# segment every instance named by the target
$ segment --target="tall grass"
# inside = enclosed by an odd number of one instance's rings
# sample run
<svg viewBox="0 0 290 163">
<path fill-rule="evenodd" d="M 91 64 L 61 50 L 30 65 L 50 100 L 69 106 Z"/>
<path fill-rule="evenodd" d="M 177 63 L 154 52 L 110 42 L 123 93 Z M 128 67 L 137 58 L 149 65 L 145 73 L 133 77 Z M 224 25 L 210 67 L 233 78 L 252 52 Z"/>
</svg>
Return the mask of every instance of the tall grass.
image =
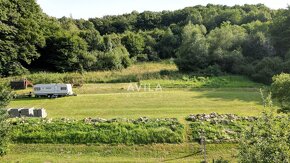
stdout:
<svg viewBox="0 0 290 163">
<path fill-rule="evenodd" d="M 150 85 L 155 88 L 158 84 L 166 88 L 234 88 L 241 87 L 245 88 L 254 87 L 262 87 L 263 85 L 254 82 L 245 77 L 241 76 L 233 76 L 233 75 L 214 77 L 208 77 L 197 74 L 187 73 L 183 73 L 179 72 L 174 64 L 165 62 L 159 63 L 140 63 L 132 66 L 127 69 L 122 70 L 118 71 L 100 71 L 80 73 L 59 73 L 39 72 L 21 76 L 15 77 L 5 78 L 1 80 L 14 80 L 22 78 L 26 78 L 31 81 L 35 84 L 44 83 L 69 83 L 77 85 L 82 85 L 85 83 L 91 84 L 98 83 L 125 83 L 138 82 L 138 84 L 146 85 Z"/>
<path fill-rule="evenodd" d="M 2 79 L 3 80 L 17 80 L 26 78 L 35 84 L 42 83 L 120 83 L 137 82 L 141 80 L 152 79 L 161 79 L 160 71 L 177 71 L 176 65 L 172 64 L 162 62 L 164 63 L 140 63 L 132 66 L 126 69 L 121 70 L 109 71 L 99 71 L 79 73 L 75 72 L 69 73 L 62 73 L 40 72 L 34 73 L 26 75 L 20 76 L 11 77 Z"/>
<path fill-rule="evenodd" d="M 14 123 L 12 140 L 16 143 L 52 143 L 59 144 L 57 143 L 70 144 L 88 144 L 92 143 L 103 144 L 140 144 L 163 143 L 179 143 L 183 142 L 183 125 L 176 120 L 172 119 L 147 119 L 146 121 L 140 120 L 118 120 L 114 119 L 103 122 L 97 121 L 99 122 L 76 121 L 72 120 L 55 120 L 31 119 L 24 120 L 17 120 L 11 123 Z"/>
<path fill-rule="evenodd" d="M 183 75 L 179 74 L 180 75 L 172 76 L 166 78 L 170 78 L 167 80 L 162 79 L 152 80 L 145 80 L 140 82 L 141 86 L 142 85 L 148 86 L 149 85 L 154 88 L 158 86 L 158 85 L 164 88 L 252 88 L 263 87 L 263 85 L 252 81 L 246 77 L 240 76 L 234 76 L 230 75 L 230 76 L 209 77 L 193 76 L 187 75 Z"/>
</svg>

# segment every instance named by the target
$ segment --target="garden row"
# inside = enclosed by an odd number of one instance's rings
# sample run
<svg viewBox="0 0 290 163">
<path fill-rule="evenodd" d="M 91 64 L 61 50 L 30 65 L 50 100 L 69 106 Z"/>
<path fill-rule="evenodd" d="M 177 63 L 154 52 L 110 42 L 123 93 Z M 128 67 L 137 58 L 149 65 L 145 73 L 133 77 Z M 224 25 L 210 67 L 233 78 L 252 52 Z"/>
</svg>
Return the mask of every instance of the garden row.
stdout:
<svg viewBox="0 0 290 163">
<path fill-rule="evenodd" d="M 60 144 L 58 143 L 71 144 L 91 144 L 89 143 L 98 144 L 139 144 L 162 143 L 178 143 L 183 142 L 183 137 L 184 127 L 175 119 L 154 119 L 140 118 L 136 120 L 122 119 L 109 119 L 111 120 L 97 119 L 74 120 L 66 119 L 57 119 L 53 120 L 49 119 L 17 119 L 11 120 L 13 127 L 12 140 L 16 143 L 53 143 Z"/>
<path fill-rule="evenodd" d="M 164 143 L 182 143 L 185 139 L 185 127 L 176 119 L 149 119 L 145 117 L 137 119 L 105 119 L 97 118 L 95 119 L 87 118 L 83 120 L 57 119 L 12 119 L 11 122 L 13 125 L 13 136 L 12 140 L 16 143 L 47 143 L 82 144 L 141 144 Z M 232 114 L 224 114 L 213 113 L 209 114 L 203 114 L 189 115 L 186 119 L 191 131 L 191 141 L 196 142 L 200 141 L 201 137 L 205 137 L 207 142 L 213 143 L 228 142 L 237 142 L 241 136 L 241 132 L 248 127 L 258 119 L 257 117 L 242 117 Z"/>
</svg>

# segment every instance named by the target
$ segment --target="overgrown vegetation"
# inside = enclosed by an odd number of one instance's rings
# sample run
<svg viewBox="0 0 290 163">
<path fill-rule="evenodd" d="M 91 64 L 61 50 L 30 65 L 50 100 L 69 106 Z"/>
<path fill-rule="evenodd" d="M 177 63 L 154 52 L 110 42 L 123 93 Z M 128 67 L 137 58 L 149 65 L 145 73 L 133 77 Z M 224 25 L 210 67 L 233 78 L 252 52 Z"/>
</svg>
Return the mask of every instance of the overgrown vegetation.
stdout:
<svg viewBox="0 0 290 163">
<path fill-rule="evenodd" d="M 271 86 L 271 90 L 273 94 L 273 98 L 277 99 L 280 105 L 281 109 L 277 111 L 286 113 L 290 112 L 290 89 L 289 91 L 290 85 L 290 74 L 283 74 L 285 73 L 278 75 L 273 77 L 273 81 L 274 81 Z"/>
<path fill-rule="evenodd" d="M 191 115 L 186 118 L 190 123 L 190 128 L 191 132 L 192 140 L 200 142 L 201 137 L 203 136 L 205 137 L 207 142 L 214 143 L 221 143 L 230 142 L 234 143 L 239 141 L 241 134 L 242 130 L 247 127 L 250 123 L 254 122 L 258 118 L 251 116 L 247 116 L 243 117 L 232 114 L 225 114 L 211 113 L 209 114 L 201 114 Z"/>
<path fill-rule="evenodd" d="M 8 118 L 7 110 L 5 108 L 9 103 L 12 98 L 12 95 L 11 90 L 7 85 L 7 84 L 0 83 L 0 156 L 2 156 L 6 154 L 8 149 L 8 145 L 10 141 L 10 125 L 7 120 Z"/>
<path fill-rule="evenodd" d="M 290 146 L 289 142 L 290 132 L 289 130 L 290 126 L 289 121 L 289 117 L 285 117 L 279 118 L 275 117 L 273 112 L 267 111 L 261 114 L 263 115 L 256 121 L 252 123 L 249 128 L 244 128 L 243 132 L 242 132 L 240 140 L 239 153 L 239 160 L 242 162 L 289 162 L 290 158 L 290 150 L 289 146 Z"/>
<path fill-rule="evenodd" d="M 192 75 L 178 74 L 176 74 L 176 76 L 165 75 L 161 75 L 161 79 L 153 80 L 146 80 L 140 81 L 140 84 L 144 86 L 150 86 L 151 88 L 155 88 L 159 86 L 163 88 L 251 88 L 264 87 L 262 86 L 264 85 L 253 82 L 249 79 L 247 77 L 239 76 L 230 76 L 208 77 L 204 77 Z"/>
<path fill-rule="evenodd" d="M 250 126 L 244 129 L 241 135 L 239 143 L 239 158 L 240 162 L 290 162 L 290 144 L 289 140 L 290 136 L 290 129 L 289 116 L 284 116 L 276 117 L 274 113 L 274 109 L 272 108 L 273 102 L 272 104 L 271 93 L 266 97 L 264 97 L 262 90 L 261 93 L 264 103 L 264 110 L 261 116 L 258 120 L 250 124 Z"/>
<path fill-rule="evenodd" d="M 261 4 L 228 7 L 219 5 L 195 6 L 175 11 L 153 12 L 148 11 L 141 13 L 135 12 L 117 16 L 106 16 L 102 18 L 92 18 L 88 20 L 67 18 L 56 19 L 45 15 L 35 1 L 31 0 L 23 2 L 2 0 L 0 8 L 2 12 L 0 19 L 1 37 L 1 54 L 2 58 L 0 69 L 1 76 L 7 76 L 25 74 L 27 70 L 31 71 L 80 72 L 99 70 L 118 70 L 126 68 L 135 62 L 154 61 L 172 58 L 174 59 L 180 71 L 184 71 L 212 75 L 218 75 L 226 73 L 245 75 L 257 81 L 269 84 L 273 75 L 283 72 L 289 72 L 288 56 L 289 46 L 287 42 L 289 38 L 289 10 L 282 9 L 272 10 Z"/>
<path fill-rule="evenodd" d="M 65 144 L 141 144 L 164 143 L 180 143 L 184 141 L 183 134 L 184 130 L 184 126 L 174 119 L 153 119 L 141 118 L 137 120 L 121 119 L 102 120 L 104 119 L 87 119 L 80 121 L 65 119 L 57 119 L 53 120 L 45 119 L 20 119 L 9 122 L 13 124 L 12 140 L 16 143 L 51 143 L 56 144 L 60 143 Z"/>
</svg>

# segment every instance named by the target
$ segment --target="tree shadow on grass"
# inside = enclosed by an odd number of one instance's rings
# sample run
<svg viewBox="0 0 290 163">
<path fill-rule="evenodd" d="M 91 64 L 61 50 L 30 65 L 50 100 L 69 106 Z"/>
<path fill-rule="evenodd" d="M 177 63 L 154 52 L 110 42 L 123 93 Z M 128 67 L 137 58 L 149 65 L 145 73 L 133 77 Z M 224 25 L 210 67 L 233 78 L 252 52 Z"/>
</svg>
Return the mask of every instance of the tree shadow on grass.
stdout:
<svg viewBox="0 0 290 163">
<path fill-rule="evenodd" d="M 11 101 L 32 101 L 47 100 L 47 99 L 52 100 L 56 99 L 58 98 L 53 98 L 43 97 L 39 98 L 33 97 L 29 97 L 25 98 L 16 98 Z"/>
<path fill-rule="evenodd" d="M 210 99 L 213 101 L 234 101 L 249 102 L 253 102 L 257 104 L 262 104 L 262 100 L 258 89 L 248 88 L 214 88 L 210 89 L 206 88 L 208 89 L 191 89 L 191 91 L 198 92 L 200 92 L 200 95 L 195 96 L 192 98 L 201 98 L 199 99 L 206 98 Z"/>
</svg>

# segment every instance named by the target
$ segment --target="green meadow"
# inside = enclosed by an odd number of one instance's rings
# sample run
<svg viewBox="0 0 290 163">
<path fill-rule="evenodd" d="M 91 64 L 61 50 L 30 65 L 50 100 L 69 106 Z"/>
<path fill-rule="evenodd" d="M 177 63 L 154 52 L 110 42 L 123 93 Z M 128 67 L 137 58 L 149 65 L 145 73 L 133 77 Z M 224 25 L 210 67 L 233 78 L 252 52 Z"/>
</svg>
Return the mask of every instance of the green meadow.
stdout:
<svg viewBox="0 0 290 163">
<path fill-rule="evenodd" d="M 266 86 L 254 82 L 242 76 L 200 77 L 193 75 L 186 75 L 176 72 L 176 68 L 170 64 L 166 63 L 151 63 L 149 64 L 138 64 L 126 70 L 124 74 L 120 72 L 92 72 L 83 75 L 86 82 L 81 87 L 74 88 L 75 96 L 51 99 L 47 98 L 19 98 L 15 99 L 10 103 L 9 108 L 28 107 L 41 108 L 45 108 L 48 113 L 48 118 L 60 118 L 81 119 L 90 117 L 95 118 L 137 118 L 141 117 L 158 118 L 177 118 L 185 127 L 185 142 L 178 144 L 125 145 L 108 145 L 96 144 L 92 145 L 46 144 L 12 144 L 8 155 L 0 159 L 0 162 L 199 162 L 204 158 L 200 150 L 200 145 L 189 140 L 191 131 L 190 130 L 189 123 L 185 121 L 186 117 L 191 114 L 216 112 L 222 114 L 236 114 L 242 116 L 256 116 L 260 114 L 263 109 L 259 89 Z M 207 144 L 207 157 L 210 161 L 222 158 L 236 163 L 237 148 L 237 144 L 231 144 L 224 143 L 220 144 Z M 51 78 L 52 82 L 62 79 L 63 74 L 55 74 L 51 73 L 43 74 L 38 73 L 29 75 L 36 81 L 43 81 L 53 76 L 56 78 Z M 132 74 L 138 76 L 138 81 L 112 82 L 113 78 L 116 81 L 125 78 L 126 74 Z M 26 90 L 16 91 L 17 94 L 26 94 L 33 89 L 29 88 Z M 105 82 L 99 82 L 101 77 Z M 90 82 L 86 81 L 89 79 L 95 79 Z M 166 74 L 162 74 L 165 69 Z"/>
</svg>

